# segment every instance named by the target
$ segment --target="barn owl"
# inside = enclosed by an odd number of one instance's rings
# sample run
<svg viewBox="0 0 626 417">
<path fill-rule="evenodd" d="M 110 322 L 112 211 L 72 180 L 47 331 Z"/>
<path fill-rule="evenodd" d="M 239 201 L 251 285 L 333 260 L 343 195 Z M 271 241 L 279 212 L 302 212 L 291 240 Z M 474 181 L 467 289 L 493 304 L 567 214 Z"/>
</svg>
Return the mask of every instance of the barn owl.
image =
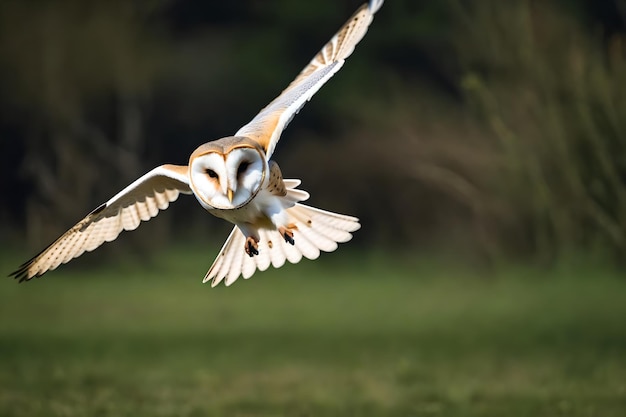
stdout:
<svg viewBox="0 0 626 417">
<path fill-rule="evenodd" d="M 166 164 L 149 171 L 89 214 L 36 256 L 22 265 L 10 275 L 22 281 L 38 277 L 62 264 L 115 239 L 124 230 L 133 230 L 165 209 L 182 194 L 193 194 L 202 207 L 210 213 L 235 225 L 203 281 L 216 285 L 223 281 L 230 286 L 240 275 L 247 279 L 257 270 L 266 270 L 269 266 L 280 267 L 287 261 L 297 263 L 304 257 L 315 260 L 322 252 L 334 251 L 340 243 L 350 240 L 353 232 L 361 228 L 357 218 L 311 207 L 300 203 L 309 198 L 309 194 L 297 188 L 300 184 L 299 180 L 283 178 L 278 164 L 270 159 L 284 129 L 294 116 L 312 97 L 342 66 L 357 44 L 364 36 L 377 10 L 381 7 L 384 0 L 371 0 L 360 8 L 277 98 L 264 108 L 248 123 L 231 136 L 203 144 L 192 153 L 186 166 Z"/>
</svg>

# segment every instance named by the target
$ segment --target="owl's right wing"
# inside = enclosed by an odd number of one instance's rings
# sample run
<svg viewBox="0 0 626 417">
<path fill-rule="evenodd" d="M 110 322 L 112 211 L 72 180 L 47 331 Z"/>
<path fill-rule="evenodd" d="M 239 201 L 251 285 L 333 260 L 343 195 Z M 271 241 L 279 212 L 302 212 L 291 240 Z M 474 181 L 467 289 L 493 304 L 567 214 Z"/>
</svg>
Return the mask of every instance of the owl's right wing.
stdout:
<svg viewBox="0 0 626 417">
<path fill-rule="evenodd" d="M 177 199 L 180 193 L 191 194 L 187 172 L 187 166 L 163 165 L 152 170 L 138 179 L 85 217 L 40 253 L 20 266 L 17 270 L 10 274 L 21 282 L 41 275 L 81 255 L 86 251 L 92 251 L 104 243 L 114 240 L 124 230 L 135 230 L 142 221 L 146 221 L 157 215 L 159 211 L 167 208 L 169 204 Z"/>
<path fill-rule="evenodd" d="M 382 5 L 385 0 L 369 0 L 369 2 L 360 7 L 355 13 L 280 95 L 264 108 L 260 112 L 253 120 L 239 130 L 235 135 L 247 137 L 256 141 L 264 148 L 268 161 L 273 152 L 282 132 L 295 115 L 312 97 L 343 65 L 345 61 L 352 53 L 355 47 L 365 35 L 374 15 Z"/>
</svg>

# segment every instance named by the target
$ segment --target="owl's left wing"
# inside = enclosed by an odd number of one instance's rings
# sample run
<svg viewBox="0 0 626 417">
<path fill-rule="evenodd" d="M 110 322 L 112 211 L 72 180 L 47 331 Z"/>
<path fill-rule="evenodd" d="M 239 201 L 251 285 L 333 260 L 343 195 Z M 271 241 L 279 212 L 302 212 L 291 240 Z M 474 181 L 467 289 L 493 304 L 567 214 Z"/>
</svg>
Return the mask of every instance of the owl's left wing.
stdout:
<svg viewBox="0 0 626 417">
<path fill-rule="evenodd" d="M 169 204 L 177 199 L 180 193 L 191 194 L 192 192 L 189 186 L 186 166 L 162 165 L 145 174 L 85 217 L 40 253 L 22 265 L 10 275 L 22 281 L 41 276 L 48 271 L 81 255 L 86 251 L 92 251 L 104 243 L 115 239 L 124 230 L 135 230 L 142 221 L 146 221 L 157 215 L 159 211 L 167 208 Z"/>
<path fill-rule="evenodd" d="M 268 160 L 272 154 L 283 130 L 297 113 L 312 97 L 343 65 L 347 57 L 351 55 L 356 45 L 364 37 L 376 11 L 382 6 L 384 0 L 370 0 L 368 4 L 363 4 L 339 31 L 321 50 L 284 91 L 258 114 L 251 122 L 241 128 L 234 136 L 244 136 L 259 142 L 264 149 Z"/>
</svg>

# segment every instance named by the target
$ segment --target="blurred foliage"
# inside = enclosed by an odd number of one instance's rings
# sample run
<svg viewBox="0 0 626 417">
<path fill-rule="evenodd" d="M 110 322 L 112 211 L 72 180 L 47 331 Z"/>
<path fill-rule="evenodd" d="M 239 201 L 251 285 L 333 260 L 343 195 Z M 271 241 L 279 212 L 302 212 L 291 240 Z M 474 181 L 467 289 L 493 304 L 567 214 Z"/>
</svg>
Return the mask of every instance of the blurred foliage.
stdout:
<svg viewBox="0 0 626 417">
<path fill-rule="evenodd" d="M 499 170 L 500 176 L 493 186 L 493 190 L 526 235 L 536 252 L 551 257 L 577 249 L 592 250 L 610 247 L 619 258 L 626 249 L 626 158 L 626 71 L 623 36 L 612 36 L 603 46 L 597 38 L 587 36 L 581 23 L 545 4 L 532 5 L 520 1 L 517 9 L 499 10 L 465 10 L 476 29 L 464 40 L 478 44 L 491 43 L 486 54 L 470 65 L 462 84 L 468 96 L 497 139 L 496 147 L 504 163 Z M 493 23 L 498 21 L 508 21 L 509 25 L 496 36 L 486 39 L 483 32 L 499 33 Z M 488 67 L 491 71 L 482 75 L 471 67 Z M 500 19 L 494 19 L 494 13 L 505 13 Z"/>
<path fill-rule="evenodd" d="M 508 257 L 549 263 L 571 253 L 597 252 L 621 261 L 626 243 L 626 113 L 625 31 L 626 3 L 622 0 L 533 1 L 529 0 L 387 0 L 361 45 L 344 68 L 293 121 L 275 155 L 287 177 L 301 177 L 314 205 L 358 215 L 365 225 L 356 238 L 363 245 L 449 253 L 490 264 Z M 0 190 L 6 197 L 0 209 L 1 239 L 23 240 L 38 248 L 145 171 L 164 162 L 184 163 L 192 150 L 202 142 L 232 134 L 281 91 L 361 2 L 354 0 L 312 2 L 243 0 L 239 2 L 164 1 L 59 1 L 0 2 L 0 164 L 4 178 Z M 191 199 L 151 222 L 150 231 L 133 233 L 126 241 L 141 246 L 154 245 L 170 236 L 203 238 L 227 227 L 205 214 Z"/>
</svg>

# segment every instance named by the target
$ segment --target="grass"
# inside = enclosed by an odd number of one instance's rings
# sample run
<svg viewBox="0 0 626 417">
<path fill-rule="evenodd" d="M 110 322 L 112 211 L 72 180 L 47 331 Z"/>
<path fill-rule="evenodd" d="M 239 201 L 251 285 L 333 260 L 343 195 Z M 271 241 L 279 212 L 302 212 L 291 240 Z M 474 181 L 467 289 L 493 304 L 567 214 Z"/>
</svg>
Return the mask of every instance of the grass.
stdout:
<svg viewBox="0 0 626 417">
<path fill-rule="evenodd" d="M 8 279 L 0 282 L 0 416 L 525 416 L 623 416 L 626 410 L 626 280 L 611 273 L 580 269 L 553 273 L 512 269 L 487 278 L 458 269 L 374 254 L 360 255 L 346 252 L 256 275 L 229 288 L 203 286 L 200 281 L 214 254 L 209 251 L 176 249 L 142 264 L 120 264 L 114 260 L 89 267 L 97 255 L 64 267 L 34 282 L 19 285 Z M 6 253 L 0 258 L 3 272 L 8 272 L 18 258 Z"/>
</svg>

